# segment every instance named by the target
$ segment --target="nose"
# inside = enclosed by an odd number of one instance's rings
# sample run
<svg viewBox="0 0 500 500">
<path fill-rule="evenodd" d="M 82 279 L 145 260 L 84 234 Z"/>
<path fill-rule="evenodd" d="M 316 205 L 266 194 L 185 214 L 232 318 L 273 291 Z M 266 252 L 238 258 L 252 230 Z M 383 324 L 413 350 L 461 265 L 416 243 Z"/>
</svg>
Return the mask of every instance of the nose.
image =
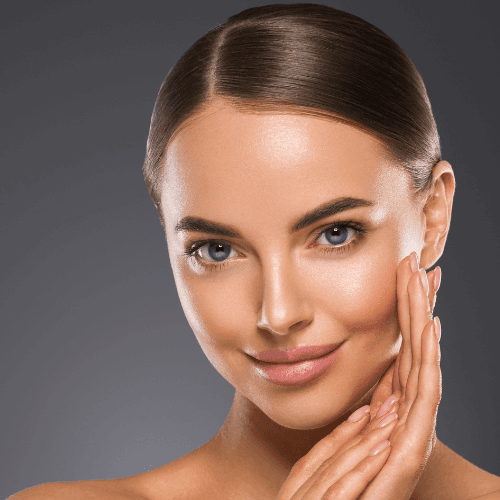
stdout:
<svg viewBox="0 0 500 500">
<path fill-rule="evenodd" d="M 305 291 L 301 285 L 302 279 L 289 263 L 280 262 L 276 259 L 264 268 L 262 274 L 262 291 L 261 304 L 257 326 L 270 332 L 275 335 L 288 335 L 302 330 L 313 321 L 313 309 L 310 298 L 304 295 Z"/>
</svg>

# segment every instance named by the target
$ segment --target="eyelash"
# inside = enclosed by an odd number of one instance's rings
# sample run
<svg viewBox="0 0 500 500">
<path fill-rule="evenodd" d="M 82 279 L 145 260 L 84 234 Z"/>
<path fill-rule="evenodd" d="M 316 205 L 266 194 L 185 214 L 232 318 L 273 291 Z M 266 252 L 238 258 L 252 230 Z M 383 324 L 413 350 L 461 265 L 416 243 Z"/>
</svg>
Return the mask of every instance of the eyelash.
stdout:
<svg viewBox="0 0 500 500">
<path fill-rule="evenodd" d="M 320 248 L 320 251 L 327 253 L 336 253 L 341 254 L 349 250 L 353 247 L 358 244 L 368 231 L 363 225 L 356 221 L 350 220 L 344 220 L 342 221 L 334 222 L 323 228 L 316 231 L 316 237 L 313 241 L 317 241 L 322 234 L 330 229 L 337 228 L 350 228 L 355 231 L 354 235 L 349 241 L 349 243 L 338 246 L 328 246 L 325 248 Z M 231 243 L 225 240 L 217 239 L 205 239 L 196 241 L 190 243 L 188 248 L 184 250 L 185 258 L 195 258 L 197 263 L 209 271 L 215 271 L 220 269 L 227 265 L 229 258 L 217 264 L 212 263 L 208 264 L 202 262 L 193 254 L 205 245 L 210 243 L 217 244 L 227 244 L 232 246 Z"/>
</svg>

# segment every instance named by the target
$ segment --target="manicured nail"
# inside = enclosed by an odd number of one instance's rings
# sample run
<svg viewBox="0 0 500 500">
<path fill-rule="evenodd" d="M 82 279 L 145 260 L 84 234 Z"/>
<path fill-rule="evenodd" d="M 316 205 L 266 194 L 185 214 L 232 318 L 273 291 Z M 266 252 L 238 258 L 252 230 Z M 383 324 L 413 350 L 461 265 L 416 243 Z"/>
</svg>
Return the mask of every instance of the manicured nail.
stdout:
<svg viewBox="0 0 500 500">
<path fill-rule="evenodd" d="M 436 336 L 439 343 L 441 336 L 441 325 L 440 320 L 438 316 L 437 315 L 434 319 L 435 329 Z"/>
<path fill-rule="evenodd" d="M 411 254 L 410 258 L 410 262 L 412 271 L 415 272 L 418 270 L 418 261 L 416 252 L 415 251 Z"/>
<path fill-rule="evenodd" d="M 370 406 L 366 405 L 358 409 L 354 412 L 352 413 L 348 419 L 349 421 L 354 422 L 360 421 L 364 416 L 370 412 Z"/>
<path fill-rule="evenodd" d="M 424 268 L 421 268 L 419 271 L 422 284 L 424 288 L 426 294 L 430 293 L 429 292 L 429 288 L 427 276 L 426 272 Z"/>
<path fill-rule="evenodd" d="M 398 414 L 394 412 L 386 416 L 378 423 L 377 428 L 386 426 L 388 424 L 394 420 L 398 417 Z"/>
<path fill-rule="evenodd" d="M 384 440 L 375 446 L 371 451 L 369 455 L 372 456 L 376 455 L 382 451 L 389 446 L 390 446 L 390 442 L 388 440 Z"/>
<path fill-rule="evenodd" d="M 382 416 L 386 414 L 397 399 L 394 395 L 392 395 L 387 398 L 379 409 L 377 413 L 377 417 Z"/>
<path fill-rule="evenodd" d="M 441 269 L 439 266 L 435 269 L 434 278 L 434 290 L 437 292 L 440 286 L 441 280 Z"/>
</svg>

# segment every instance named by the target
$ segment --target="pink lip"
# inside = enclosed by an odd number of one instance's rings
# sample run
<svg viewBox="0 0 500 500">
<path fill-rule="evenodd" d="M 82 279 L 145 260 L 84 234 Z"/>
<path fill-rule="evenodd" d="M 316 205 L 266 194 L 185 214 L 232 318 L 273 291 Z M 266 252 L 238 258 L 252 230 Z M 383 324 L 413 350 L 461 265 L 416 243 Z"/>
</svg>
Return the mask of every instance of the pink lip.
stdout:
<svg viewBox="0 0 500 500">
<path fill-rule="evenodd" d="M 326 346 L 309 346 L 292 349 L 288 351 L 266 351 L 259 354 L 259 358 L 266 357 L 267 359 L 279 357 L 288 360 L 293 357 L 296 361 L 281 362 L 281 363 L 261 361 L 254 358 L 254 361 L 257 366 L 257 371 L 266 378 L 269 382 L 281 385 L 298 385 L 307 383 L 313 381 L 326 371 L 335 360 L 340 352 L 339 348 L 341 344 L 331 344 Z"/>
<path fill-rule="evenodd" d="M 278 363 L 290 363 L 318 358 L 336 349 L 342 342 L 337 342 L 339 343 L 316 346 L 305 346 L 297 347 L 286 350 L 271 350 L 259 352 L 257 356 L 256 356 L 258 360 L 267 362 Z"/>
</svg>

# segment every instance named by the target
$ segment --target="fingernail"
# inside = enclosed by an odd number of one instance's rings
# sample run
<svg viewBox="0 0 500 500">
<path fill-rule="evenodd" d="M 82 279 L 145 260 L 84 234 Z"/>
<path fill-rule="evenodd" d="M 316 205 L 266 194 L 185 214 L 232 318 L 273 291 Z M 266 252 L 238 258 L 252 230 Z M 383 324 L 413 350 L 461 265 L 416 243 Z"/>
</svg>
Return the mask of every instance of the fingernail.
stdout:
<svg viewBox="0 0 500 500">
<path fill-rule="evenodd" d="M 427 276 L 426 272 L 424 268 L 421 268 L 419 271 L 422 284 L 424 288 L 426 294 L 430 293 L 429 292 L 429 288 Z"/>
<path fill-rule="evenodd" d="M 418 270 L 418 264 L 417 255 L 415 251 L 411 254 L 410 258 L 410 262 L 412 271 L 415 272 Z"/>
<path fill-rule="evenodd" d="M 369 455 L 372 456 L 376 455 L 382 451 L 389 446 L 390 446 L 390 442 L 388 440 L 384 440 L 375 446 L 371 451 Z"/>
<path fill-rule="evenodd" d="M 440 320 L 438 316 L 437 315 L 434 319 L 435 329 L 436 336 L 439 343 L 441 336 L 441 325 Z"/>
<path fill-rule="evenodd" d="M 352 413 L 348 419 L 349 421 L 354 422 L 360 421 L 364 416 L 370 412 L 370 406 L 366 405 L 358 409 L 354 412 Z"/>
<path fill-rule="evenodd" d="M 397 413 L 393 412 L 386 416 L 380 421 L 376 427 L 378 428 L 386 426 L 388 424 L 394 420 L 398 417 Z"/>
<path fill-rule="evenodd" d="M 394 395 L 392 395 L 387 398 L 379 409 L 377 413 L 377 417 L 382 416 L 386 414 L 397 399 Z"/>
<path fill-rule="evenodd" d="M 440 286 L 441 280 L 441 269 L 439 266 L 435 269 L 434 278 L 434 290 L 437 292 Z"/>
</svg>

